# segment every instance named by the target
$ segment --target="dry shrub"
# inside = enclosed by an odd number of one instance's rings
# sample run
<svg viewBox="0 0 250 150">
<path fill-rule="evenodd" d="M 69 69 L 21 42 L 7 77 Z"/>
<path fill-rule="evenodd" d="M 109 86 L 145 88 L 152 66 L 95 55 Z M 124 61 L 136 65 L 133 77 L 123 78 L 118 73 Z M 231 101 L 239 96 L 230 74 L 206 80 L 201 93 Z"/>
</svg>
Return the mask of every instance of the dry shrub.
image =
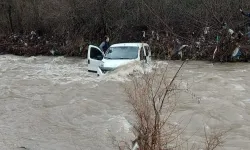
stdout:
<svg viewBox="0 0 250 150">
<path fill-rule="evenodd" d="M 223 130 L 219 128 L 217 129 L 212 130 L 209 132 L 208 132 L 205 127 L 204 130 L 205 136 L 204 140 L 205 138 L 205 144 L 204 149 L 207 150 L 213 150 L 221 146 L 223 146 L 224 141 L 225 143 L 224 137 L 225 139 L 225 134 L 226 134 L 232 129 L 230 128 L 227 129 L 227 128 Z"/>
<path fill-rule="evenodd" d="M 177 89 L 178 86 L 174 82 L 179 72 L 183 66 L 185 62 L 183 63 L 173 77 L 167 75 L 167 69 L 157 69 L 150 73 L 142 73 L 140 77 L 136 76 L 132 76 L 132 82 L 124 84 L 124 88 L 126 93 L 128 97 L 128 103 L 132 106 L 133 114 L 135 117 L 135 122 L 133 126 L 134 133 L 137 138 L 132 142 L 132 148 L 128 148 L 129 143 L 123 144 L 123 148 L 119 146 L 119 149 L 124 150 L 126 145 L 128 149 L 139 150 L 174 150 L 191 149 L 184 146 L 188 141 L 181 140 L 181 136 L 185 130 L 180 128 L 178 124 L 174 124 L 170 121 L 170 117 L 173 117 L 178 104 L 176 100 L 175 95 L 181 90 Z M 222 129 L 211 131 L 211 132 L 204 129 L 204 141 L 202 145 L 198 146 L 192 145 L 191 150 L 197 150 L 201 148 L 201 147 L 205 150 L 213 150 L 223 144 L 223 138 L 229 130 L 220 130 Z M 137 143 L 140 148 L 135 148 Z"/>
</svg>

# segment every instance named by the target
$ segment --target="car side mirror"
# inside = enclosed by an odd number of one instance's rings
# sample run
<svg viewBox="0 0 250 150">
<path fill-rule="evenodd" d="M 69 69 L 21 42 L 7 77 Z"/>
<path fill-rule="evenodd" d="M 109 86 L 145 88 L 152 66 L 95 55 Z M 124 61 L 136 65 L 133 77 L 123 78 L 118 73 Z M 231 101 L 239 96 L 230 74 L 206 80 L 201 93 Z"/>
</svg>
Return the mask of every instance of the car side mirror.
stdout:
<svg viewBox="0 0 250 150">
<path fill-rule="evenodd" d="M 103 58 L 103 56 L 102 55 L 98 55 L 97 57 L 96 55 L 97 60 L 102 60 Z"/>
</svg>

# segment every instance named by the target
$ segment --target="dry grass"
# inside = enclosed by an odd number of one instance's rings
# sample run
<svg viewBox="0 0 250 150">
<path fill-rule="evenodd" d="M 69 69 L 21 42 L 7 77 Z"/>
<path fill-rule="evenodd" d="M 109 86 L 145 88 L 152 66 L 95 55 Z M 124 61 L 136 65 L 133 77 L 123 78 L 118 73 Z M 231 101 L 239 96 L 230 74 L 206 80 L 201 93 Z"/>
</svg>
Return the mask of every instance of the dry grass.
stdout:
<svg viewBox="0 0 250 150">
<path fill-rule="evenodd" d="M 181 136 L 186 129 L 180 129 L 178 125 L 174 124 L 170 121 L 170 117 L 174 116 L 175 111 L 178 105 L 175 95 L 180 91 L 176 90 L 177 86 L 174 82 L 179 72 L 183 66 L 184 62 L 179 69 L 173 77 L 167 76 L 167 69 L 163 71 L 161 70 L 156 70 L 150 73 L 144 73 L 139 77 L 132 77 L 132 82 L 124 85 L 125 91 L 128 97 L 128 102 L 132 107 L 133 112 L 136 121 L 133 125 L 134 133 L 137 137 L 131 144 L 123 142 L 123 146 L 118 147 L 121 150 L 129 149 L 136 150 L 180 150 L 184 149 L 197 150 L 201 148 L 205 150 L 213 150 L 217 148 L 223 144 L 223 136 L 230 130 L 222 131 L 224 130 L 207 131 L 204 127 L 204 143 L 200 146 L 192 145 L 190 149 L 188 146 L 184 146 L 188 141 L 181 141 Z M 135 148 L 137 143 L 139 148 Z"/>
</svg>

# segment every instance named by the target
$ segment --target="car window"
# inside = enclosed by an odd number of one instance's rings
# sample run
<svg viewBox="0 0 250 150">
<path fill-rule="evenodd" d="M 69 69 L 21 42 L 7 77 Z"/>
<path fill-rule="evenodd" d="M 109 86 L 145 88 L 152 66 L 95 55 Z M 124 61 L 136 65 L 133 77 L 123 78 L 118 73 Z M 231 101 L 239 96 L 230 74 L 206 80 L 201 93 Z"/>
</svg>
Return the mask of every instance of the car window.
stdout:
<svg viewBox="0 0 250 150">
<path fill-rule="evenodd" d="M 108 59 L 134 59 L 138 58 L 138 51 L 139 47 L 131 46 L 122 46 L 120 47 L 110 47 L 107 51 L 105 55 L 105 58 Z"/>
<path fill-rule="evenodd" d="M 90 58 L 93 59 L 97 59 L 97 60 L 101 58 L 102 56 L 102 54 L 99 49 L 92 47 L 90 53 Z"/>
</svg>

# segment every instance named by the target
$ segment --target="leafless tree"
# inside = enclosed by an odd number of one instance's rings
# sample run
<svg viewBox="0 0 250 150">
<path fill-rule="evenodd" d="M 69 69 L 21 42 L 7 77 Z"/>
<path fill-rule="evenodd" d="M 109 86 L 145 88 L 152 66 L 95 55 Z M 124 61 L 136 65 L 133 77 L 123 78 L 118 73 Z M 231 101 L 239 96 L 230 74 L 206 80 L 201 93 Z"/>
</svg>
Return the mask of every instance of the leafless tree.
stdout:
<svg viewBox="0 0 250 150">
<path fill-rule="evenodd" d="M 135 117 L 135 121 L 133 125 L 134 133 L 137 138 L 131 144 L 134 149 L 137 145 L 137 149 L 142 150 L 178 150 L 183 149 L 197 150 L 203 148 L 206 150 L 213 150 L 220 146 L 224 143 L 224 138 L 226 134 L 230 130 L 226 128 L 226 130 L 219 128 L 217 130 L 209 131 L 204 128 L 204 141 L 200 141 L 204 143 L 198 146 L 192 145 L 191 149 L 187 146 L 185 146 L 188 141 L 183 141 L 181 137 L 186 129 L 186 127 L 182 128 L 177 124 L 171 123 L 171 118 L 175 116 L 175 112 L 177 107 L 178 107 L 178 103 L 175 96 L 182 91 L 188 91 L 186 90 L 181 90 L 177 85 L 175 81 L 177 77 L 185 62 L 183 62 L 179 69 L 173 77 L 170 77 L 166 69 L 163 73 L 162 69 L 157 69 L 150 73 L 144 73 L 137 76 L 133 76 L 131 83 L 125 83 L 124 86 L 125 91 L 128 97 L 128 103 L 132 106 L 133 114 Z M 128 146 L 128 142 L 122 145 L 124 146 Z"/>
</svg>

